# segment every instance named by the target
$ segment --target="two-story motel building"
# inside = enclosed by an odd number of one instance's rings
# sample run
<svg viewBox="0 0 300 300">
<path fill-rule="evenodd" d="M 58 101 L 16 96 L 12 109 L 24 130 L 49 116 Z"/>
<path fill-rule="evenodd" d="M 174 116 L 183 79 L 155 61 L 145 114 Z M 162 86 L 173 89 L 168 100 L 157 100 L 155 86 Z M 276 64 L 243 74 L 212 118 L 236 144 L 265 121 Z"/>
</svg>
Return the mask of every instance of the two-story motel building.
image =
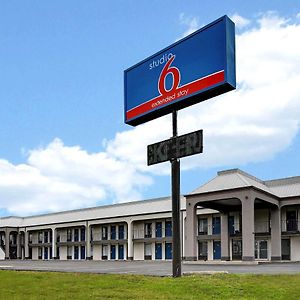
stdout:
<svg viewBox="0 0 300 300">
<path fill-rule="evenodd" d="M 263 181 L 237 169 L 218 172 L 215 178 L 181 199 L 181 220 L 182 254 L 184 260 L 283 260 L 300 261 L 300 176 L 273 180 Z M 172 258 L 172 241 L 171 198 L 162 198 L 112 205 L 25 217 L 0 217 L 0 259 L 38 259 L 83 260 L 87 259 L 100 260 L 167 260 Z"/>
</svg>

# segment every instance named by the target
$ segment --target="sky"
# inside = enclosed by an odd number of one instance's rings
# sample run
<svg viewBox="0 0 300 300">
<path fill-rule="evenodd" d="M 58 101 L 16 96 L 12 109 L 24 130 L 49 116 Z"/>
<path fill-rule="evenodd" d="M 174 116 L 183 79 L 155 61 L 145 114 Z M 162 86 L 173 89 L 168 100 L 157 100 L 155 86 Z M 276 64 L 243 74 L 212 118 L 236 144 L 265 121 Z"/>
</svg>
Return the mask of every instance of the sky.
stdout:
<svg viewBox="0 0 300 300">
<path fill-rule="evenodd" d="M 226 14 L 236 23 L 236 57 L 237 89 L 233 91 L 177 112 L 179 135 L 201 129 L 204 133 L 204 153 L 181 159 L 181 194 L 187 194 L 214 177 L 219 170 L 239 168 L 263 180 L 287 177 L 300 175 L 300 136 L 299 132 L 300 108 L 300 0 L 208 1 L 169 1 L 129 0 L 125 1 L 61 0 L 42 1 L 36 0 L 0 0 L 0 216 L 16 215 L 21 216 L 154 198 L 170 195 L 170 162 L 148 167 L 146 145 L 171 137 L 171 116 L 165 116 L 136 127 L 124 124 L 123 74 L 124 70 L 207 24 Z"/>
</svg>

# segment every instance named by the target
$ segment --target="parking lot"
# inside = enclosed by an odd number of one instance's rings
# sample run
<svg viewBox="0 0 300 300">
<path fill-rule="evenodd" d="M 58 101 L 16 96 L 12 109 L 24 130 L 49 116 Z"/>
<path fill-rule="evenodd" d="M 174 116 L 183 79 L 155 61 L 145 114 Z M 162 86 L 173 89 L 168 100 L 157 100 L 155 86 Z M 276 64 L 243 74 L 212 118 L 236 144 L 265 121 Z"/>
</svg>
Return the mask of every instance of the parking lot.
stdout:
<svg viewBox="0 0 300 300">
<path fill-rule="evenodd" d="M 172 264 L 168 261 L 85 261 L 40 261 L 6 260 L 0 262 L 0 269 L 5 270 L 24 270 L 45 271 L 68 272 L 100 273 L 121 274 L 138 274 L 162 276 L 170 276 L 172 273 Z M 268 263 L 258 264 L 230 263 L 204 264 L 193 262 L 184 262 L 182 265 L 182 271 L 186 274 L 195 272 L 196 273 L 213 273 L 217 272 L 234 273 L 272 274 L 291 274 L 300 273 L 300 263 Z"/>
</svg>

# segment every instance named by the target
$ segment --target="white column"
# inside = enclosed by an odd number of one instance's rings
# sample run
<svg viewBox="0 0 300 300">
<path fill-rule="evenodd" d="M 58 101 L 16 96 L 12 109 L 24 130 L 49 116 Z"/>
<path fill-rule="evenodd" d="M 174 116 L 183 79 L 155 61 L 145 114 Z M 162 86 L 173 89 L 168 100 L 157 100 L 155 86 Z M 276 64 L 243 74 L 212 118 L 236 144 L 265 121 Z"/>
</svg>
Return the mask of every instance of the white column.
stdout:
<svg viewBox="0 0 300 300">
<path fill-rule="evenodd" d="M 133 260 L 133 223 L 130 219 L 130 221 L 127 221 L 127 240 L 128 250 L 128 254 L 127 259 L 129 260 Z"/>
<path fill-rule="evenodd" d="M 255 241 L 254 226 L 254 198 L 250 197 L 251 196 L 246 196 L 242 201 L 242 249 L 243 255 L 242 259 L 245 261 L 249 261 L 254 260 L 254 245 Z"/>
<path fill-rule="evenodd" d="M 25 250 L 25 259 L 28 259 L 29 255 L 29 233 L 26 229 L 25 234 L 24 246 Z"/>
<path fill-rule="evenodd" d="M 57 249 L 56 242 L 57 236 L 57 232 L 56 228 L 52 228 L 51 230 L 52 230 L 52 256 L 53 259 L 57 259 Z"/>
<path fill-rule="evenodd" d="M 87 224 L 85 228 L 86 228 L 86 258 L 87 260 L 91 259 L 91 227 Z"/>
</svg>

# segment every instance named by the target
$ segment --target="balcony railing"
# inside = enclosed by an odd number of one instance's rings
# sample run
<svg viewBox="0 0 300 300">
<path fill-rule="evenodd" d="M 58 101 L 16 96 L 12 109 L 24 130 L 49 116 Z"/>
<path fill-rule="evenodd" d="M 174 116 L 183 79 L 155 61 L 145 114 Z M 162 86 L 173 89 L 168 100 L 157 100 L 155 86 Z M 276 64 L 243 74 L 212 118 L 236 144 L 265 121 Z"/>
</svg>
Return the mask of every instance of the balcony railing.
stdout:
<svg viewBox="0 0 300 300">
<path fill-rule="evenodd" d="M 282 231 L 285 232 L 298 232 L 300 227 L 300 220 L 294 219 L 290 219 L 286 220 L 282 220 Z"/>
<path fill-rule="evenodd" d="M 161 228 L 155 229 L 153 232 L 152 230 L 150 231 L 142 229 L 137 229 L 133 230 L 133 237 L 134 239 L 153 238 L 172 237 L 172 228 L 166 227 L 168 228 Z"/>
<path fill-rule="evenodd" d="M 269 233 L 271 232 L 270 223 L 269 221 L 259 221 L 254 223 L 255 233 L 259 234 L 262 233 Z"/>
</svg>

